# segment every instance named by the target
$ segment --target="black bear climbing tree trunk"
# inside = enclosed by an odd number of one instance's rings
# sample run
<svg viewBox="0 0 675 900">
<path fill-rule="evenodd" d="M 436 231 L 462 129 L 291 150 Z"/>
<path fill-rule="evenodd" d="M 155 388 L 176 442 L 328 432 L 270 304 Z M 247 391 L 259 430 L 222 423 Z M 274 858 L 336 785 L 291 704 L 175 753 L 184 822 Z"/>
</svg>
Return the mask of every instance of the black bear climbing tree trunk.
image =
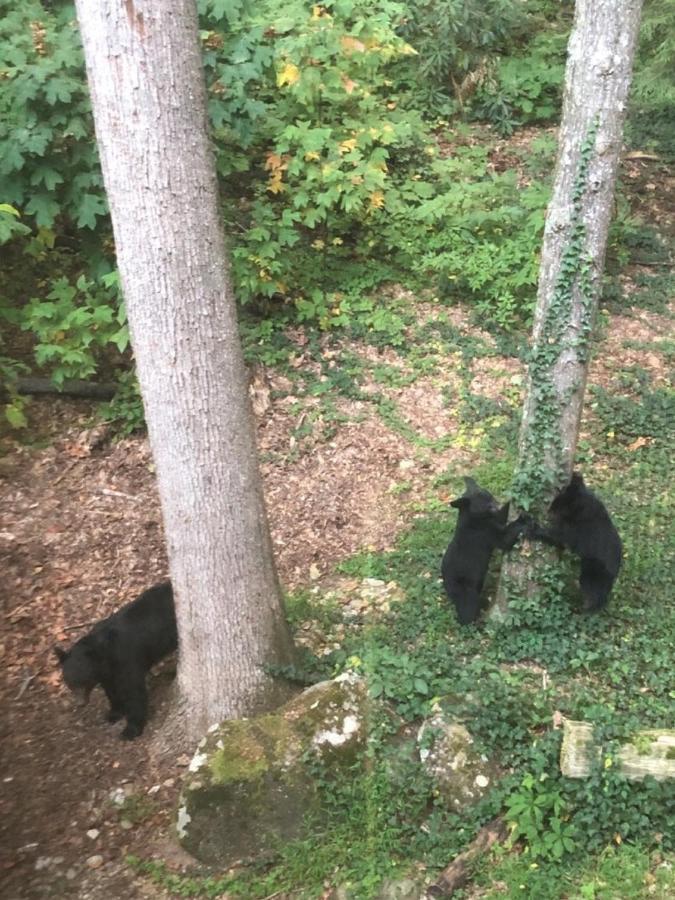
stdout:
<svg viewBox="0 0 675 900">
<path fill-rule="evenodd" d="M 254 430 L 218 206 L 215 169 L 209 139 L 195 0 L 78 0 L 77 5 L 102 166 L 111 211 L 117 254 L 162 505 L 179 629 L 179 686 L 188 734 L 193 737 L 221 718 L 241 716 L 274 704 L 278 691 L 263 665 L 288 663 L 293 655 L 276 577 L 256 455 Z"/>
<path fill-rule="evenodd" d="M 574 24 L 569 43 L 562 118 L 553 195 L 547 213 L 527 387 L 519 444 L 519 457 L 513 492 L 515 507 L 541 515 L 557 490 L 568 479 L 573 465 L 588 369 L 590 342 L 600 289 L 627 99 L 640 20 L 642 0 L 577 0 Z M 507 612 L 510 592 L 522 592 L 537 583 L 538 558 L 527 557 L 527 548 L 504 562 L 497 599 L 491 614 L 499 618 Z"/>
</svg>

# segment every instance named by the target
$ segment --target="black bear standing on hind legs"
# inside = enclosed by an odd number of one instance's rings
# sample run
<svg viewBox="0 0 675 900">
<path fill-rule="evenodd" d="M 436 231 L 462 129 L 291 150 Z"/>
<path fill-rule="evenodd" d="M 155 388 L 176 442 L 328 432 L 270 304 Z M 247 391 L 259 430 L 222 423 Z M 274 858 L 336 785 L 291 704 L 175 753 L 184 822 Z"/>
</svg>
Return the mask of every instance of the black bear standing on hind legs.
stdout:
<svg viewBox="0 0 675 900">
<path fill-rule="evenodd" d="M 454 602 L 459 622 L 463 624 L 471 623 L 478 617 L 481 606 L 480 598 L 493 549 L 510 550 L 526 527 L 526 518 L 522 517 L 507 525 L 509 503 L 501 507 L 490 492 L 480 488 L 472 478 L 464 477 L 466 488 L 464 495 L 449 503 L 460 511 L 454 536 L 443 557 L 441 569 L 444 587 L 449 598 Z"/>
<path fill-rule="evenodd" d="M 150 668 L 177 648 L 178 638 L 172 588 L 170 582 L 164 582 L 145 591 L 137 598 L 107 618 L 97 623 L 89 633 L 81 638 L 67 652 L 60 647 L 54 647 L 66 686 L 86 704 L 92 689 L 101 684 L 110 704 L 107 720 L 114 723 L 125 716 L 127 723 L 121 737 L 130 741 L 141 734 L 147 720 L 147 693 L 145 679 Z"/>
<path fill-rule="evenodd" d="M 581 558 L 581 568 L 579 582 L 584 600 L 584 612 L 598 611 L 605 606 L 622 562 L 622 544 L 617 531 L 604 505 L 586 486 L 580 473 L 574 473 L 568 485 L 559 492 L 551 503 L 549 510 L 551 525 L 547 529 L 533 523 L 528 529 L 527 536 L 555 546 L 569 549 Z"/>
</svg>

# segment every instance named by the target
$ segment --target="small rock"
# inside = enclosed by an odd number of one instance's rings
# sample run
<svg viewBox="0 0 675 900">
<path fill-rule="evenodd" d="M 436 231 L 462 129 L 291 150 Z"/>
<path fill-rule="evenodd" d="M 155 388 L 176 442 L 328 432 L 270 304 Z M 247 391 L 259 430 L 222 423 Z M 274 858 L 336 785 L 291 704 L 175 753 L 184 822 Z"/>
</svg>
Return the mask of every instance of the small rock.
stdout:
<svg viewBox="0 0 675 900">
<path fill-rule="evenodd" d="M 404 459 L 399 462 L 399 469 L 404 470 L 408 470 L 414 468 L 415 464 L 415 460 Z"/>
<path fill-rule="evenodd" d="M 70 868 L 66 871 L 65 875 L 66 879 L 71 880 L 75 879 L 75 878 L 77 874 L 76 870 L 74 868 Z"/>
<path fill-rule="evenodd" d="M 95 840 L 99 837 L 100 831 L 95 828 L 91 828 L 93 829 L 89 829 L 86 833 L 87 837 L 91 839 L 91 840 Z"/>
<path fill-rule="evenodd" d="M 153 795 L 159 792 L 161 786 L 157 784 L 152 786 L 148 789 L 147 794 L 152 796 Z"/>
<path fill-rule="evenodd" d="M 119 824 L 122 829 L 125 830 L 129 830 L 133 828 L 133 823 L 126 819 L 122 819 Z"/>
<path fill-rule="evenodd" d="M 168 788 L 173 787 L 175 784 L 175 779 L 171 778 L 167 779 L 163 781 L 163 786 L 167 787 Z"/>
<path fill-rule="evenodd" d="M 309 568 L 309 574 L 310 580 L 315 581 L 319 579 L 321 574 L 319 569 L 317 565 L 313 563 Z"/>
<path fill-rule="evenodd" d="M 36 871 L 40 871 L 47 868 L 51 865 L 52 861 L 51 857 L 39 857 L 36 861 L 34 867 Z"/>
<path fill-rule="evenodd" d="M 125 803 L 126 795 L 124 789 L 121 787 L 117 787 L 112 790 L 109 795 L 109 798 L 112 803 L 117 806 L 121 806 Z"/>
<path fill-rule="evenodd" d="M 104 860 L 102 855 L 96 854 L 98 855 L 93 855 L 87 858 L 86 863 L 90 868 L 95 869 L 100 868 L 103 864 Z"/>
<path fill-rule="evenodd" d="M 188 767 L 191 761 L 191 757 L 186 754 L 182 754 L 177 758 L 176 763 L 177 766 L 183 768 Z"/>
</svg>

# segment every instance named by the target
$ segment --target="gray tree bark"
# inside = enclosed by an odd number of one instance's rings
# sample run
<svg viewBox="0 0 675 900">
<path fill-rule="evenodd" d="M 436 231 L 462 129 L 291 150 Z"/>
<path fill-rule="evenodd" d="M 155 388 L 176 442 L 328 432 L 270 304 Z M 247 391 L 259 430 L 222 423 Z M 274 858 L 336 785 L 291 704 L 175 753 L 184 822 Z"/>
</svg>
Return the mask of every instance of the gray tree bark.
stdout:
<svg viewBox="0 0 675 900">
<path fill-rule="evenodd" d="M 527 388 L 519 441 L 519 460 L 513 487 L 514 506 L 539 514 L 544 512 L 557 490 L 569 479 L 573 465 L 588 370 L 590 340 L 600 291 L 626 107 L 643 0 L 577 0 L 574 24 L 569 43 L 559 147 L 552 198 L 547 211 Z M 520 591 L 537 582 L 536 560 L 515 552 L 503 565 L 500 586 L 492 614 L 499 618 L 507 612 L 509 589 Z"/>
<path fill-rule="evenodd" d="M 218 203 L 214 162 L 209 140 L 195 0 L 77 0 L 98 144 L 112 219 L 117 255 L 160 494 L 177 612 L 180 645 L 178 683 L 188 736 L 194 737 L 222 718 L 237 717 L 274 706 L 280 693 L 262 665 L 290 663 L 292 648 L 277 581 L 256 455 L 255 438 Z"/>
</svg>

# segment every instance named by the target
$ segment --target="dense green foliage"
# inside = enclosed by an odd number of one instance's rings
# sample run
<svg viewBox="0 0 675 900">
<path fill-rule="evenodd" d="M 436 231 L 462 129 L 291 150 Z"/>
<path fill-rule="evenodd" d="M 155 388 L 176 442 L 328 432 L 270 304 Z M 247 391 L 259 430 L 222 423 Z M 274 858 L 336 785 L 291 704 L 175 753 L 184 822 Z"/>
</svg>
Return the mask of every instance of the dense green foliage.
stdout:
<svg viewBox="0 0 675 900">
<path fill-rule="evenodd" d="M 201 0 L 202 40 L 209 109 L 232 252 L 234 282 L 239 301 L 265 317 L 281 312 L 326 328 L 343 328 L 365 318 L 377 330 L 386 314 L 378 308 L 377 286 L 391 280 L 471 303 L 488 326 L 509 330 L 528 322 L 533 306 L 540 239 L 553 146 L 523 148 L 517 166 L 496 167 L 492 139 L 484 134 L 478 146 L 460 120 L 482 116 L 506 134 L 519 125 L 551 121 L 559 109 L 565 42 L 571 21 L 572 3 L 477 0 L 451 3 L 333 0 L 312 7 L 298 0 L 257 4 Z M 10 276 L 0 301 L 0 314 L 35 334 L 36 364 L 47 368 L 57 383 L 70 376 L 89 377 L 102 365 L 121 373 L 125 360 L 120 299 L 105 280 L 115 263 L 72 2 L 30 0 L 19 5 L 0 0 L 0 238 Z M 671 41 L 667 25 L 674 0 L 653 0 L 646 8 L 635 90 L 636 129 L 646 116 L 652 124 L 672 122 Z M 93 306 L 98 309 L 95 339 L 87 334 Z"/>
</svg>

